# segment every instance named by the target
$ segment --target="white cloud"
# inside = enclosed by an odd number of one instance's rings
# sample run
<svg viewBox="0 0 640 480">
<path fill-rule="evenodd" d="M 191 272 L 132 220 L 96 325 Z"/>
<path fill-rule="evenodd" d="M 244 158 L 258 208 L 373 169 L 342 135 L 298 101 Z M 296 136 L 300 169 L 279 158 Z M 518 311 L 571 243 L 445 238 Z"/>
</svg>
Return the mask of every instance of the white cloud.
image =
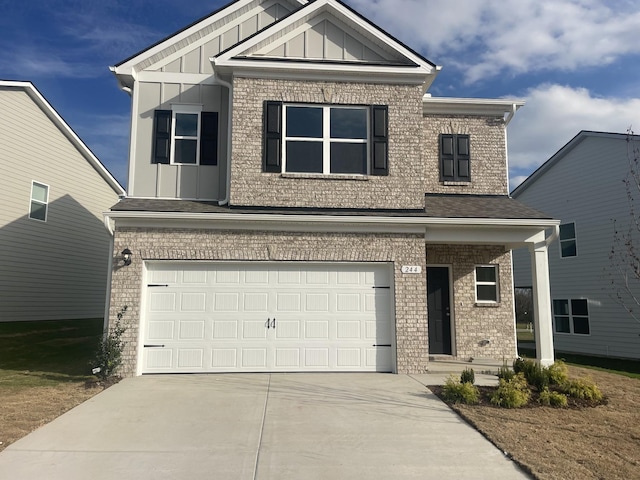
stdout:
<svg viewBox="0 0 640 480">
<path fill-rule="evenodd" d="M 463 70 L 467 83 L 505 73 L 518 73 L 558 70 L 572 71 L 581 67 L 608 64 L 625 55 L 640 54 L 640 44 L 637 40 L 637 27 L 640 23 L 640 9 L 636 2 L 624 0 L 486 0 L 482 2 L 471 2 L 467 0 L 350 0 L 352 5 L 374 21 L 405 42 L 424 51 L 426 56 L 437 63 Z"/>
<path fill-rule="evenodd" d="M 625 133 L 629 127 L 640 129 L 640 98 L 606 98 L 593 96 L 587 89 L 551 84 L 544 84 L 529 90 L 526 96 L 526 105 L 520 109 L 509 126 L 508 131 L 510 169 L 512 176 L 512 187 L 520 183 L 520 176 L 526 176 L 548 159 L 580 131 L 585 130 Z"/>
</svg>

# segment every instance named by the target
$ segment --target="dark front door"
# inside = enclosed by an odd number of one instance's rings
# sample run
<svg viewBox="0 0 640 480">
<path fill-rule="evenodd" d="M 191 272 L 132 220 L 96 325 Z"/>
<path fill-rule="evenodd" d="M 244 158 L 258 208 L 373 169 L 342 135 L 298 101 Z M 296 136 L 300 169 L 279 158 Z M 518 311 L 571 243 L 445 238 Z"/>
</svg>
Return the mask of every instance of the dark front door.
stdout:
<svg viewBox="0 0 640 480">
<path fill-rule="evenodd" d="M 428 320 L 429 354 L 452 354 L 451 335 L 450 307 L 449 278 L 449 269 L 446 267 L 427 267 L 427 296 Z"/>
</svg>

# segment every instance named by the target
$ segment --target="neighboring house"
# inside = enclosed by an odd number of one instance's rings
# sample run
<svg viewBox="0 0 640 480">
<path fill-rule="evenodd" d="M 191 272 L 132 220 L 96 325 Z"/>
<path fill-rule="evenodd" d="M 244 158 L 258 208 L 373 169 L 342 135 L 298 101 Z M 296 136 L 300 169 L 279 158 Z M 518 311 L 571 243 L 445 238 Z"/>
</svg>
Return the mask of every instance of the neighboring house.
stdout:
<svg viewBox="0 0 640 480">
<path fill-rule="evenodd" d="M 112 275 L 111 323 L 124 306 L 128 306 L 124 375 L 163 372 L 347 371 L 424 372 L 431 357 L 513 359 L 516 353 L 510 248 L 534 243 L 540 303 L 548 305 L 545 231 L 559 222 L 508 198 L 505 126 L 522 103 L 518 101 L 446 98 L 424 95 L 440 68 L 336 0 L 239 0 L 112 67 L 122 89 L 132 95 L 132 123 L 128 195 L 107 214 L 115 232 L 115 255 L 128 249 L 134 255 L 128 267 L 120 258 Z M 549 309 L 540 308 L 541 362 L 553 362 Z"/>
<path fill-rule="evenodd" d="M 581 131 L 511 193 L 513 197 L 530 206 L 550 213 L 561 220 L 559 240 L 549 251 L 549 264 L 554 325 L 554 343 L 557 351 L 595 355 L 640 358 L 640 325 L 617 299 L 611 280 L 619 281 L 618 275 L 612 271 L 609 256 L 612 251 L 615 219 L 618 229 L 623 232 L 631 219 L 629 199 L 623 182 L 630 171 L 628 148 L 639 141 L 640 137 L 623 134 Z M 516 251 L 514 255 L 515 287 L 531 286 L 528 260 L 524 252 Z M 631 282 L 630 289 L 640 299 L 640 284 Z"/>
<path fill-rule="evenodd" d="M 105 295 L 108 287 L 110 245 L 111 237 L 104 223 L 103 214 L 125 191 L 32 84 L 21 81 L 0 81 L 0 201 L 0 321 L 16 321 L 101 318 L 105 315 Z"/>
</svg>

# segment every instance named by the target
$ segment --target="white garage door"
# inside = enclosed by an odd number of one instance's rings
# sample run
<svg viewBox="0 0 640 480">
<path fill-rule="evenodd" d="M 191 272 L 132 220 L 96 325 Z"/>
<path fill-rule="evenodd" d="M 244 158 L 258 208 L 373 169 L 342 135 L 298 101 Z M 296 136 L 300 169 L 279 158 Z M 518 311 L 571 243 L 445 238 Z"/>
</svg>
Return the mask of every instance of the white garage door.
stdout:
<svg viewBox="0 0 640 480">
<path fill-rule="evenodd" d="M 391 268 L 389 264 L 338 263 L 330 264 L 244 262 L 240 263 L 192 263 L 156 262 L 147 264 L 147 283 L 142 338 L 141 373 L 187 372 L 338 371 L 392 371 L 394 362 L 394 341 Z"/>
</svg>

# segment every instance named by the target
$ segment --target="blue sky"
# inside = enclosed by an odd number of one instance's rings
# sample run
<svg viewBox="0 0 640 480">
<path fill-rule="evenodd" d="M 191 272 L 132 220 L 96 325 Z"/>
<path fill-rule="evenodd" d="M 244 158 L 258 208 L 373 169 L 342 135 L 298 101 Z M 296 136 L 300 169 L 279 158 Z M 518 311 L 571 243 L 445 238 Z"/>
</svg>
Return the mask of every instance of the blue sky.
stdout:
<svg viewBox="0 0 640 480">
<path fill-rule="evenodd" d="M 347 4 L 443 68 L 429 92 L 436 96 L 524 99 L 528 103 L 518 112 L 508 128 L 511 182 L 516 185 L 581 130 L 624 132 L 630 127 L 640 132 L 640 0 L 346 0 Z M 109 67 L 224 5 L 226 1 L 142 0 L 0 0 L 0 80 L 31 80 L 120 182 L 126 184 L 130 98 L 117 87 Z"/>
</svg>

